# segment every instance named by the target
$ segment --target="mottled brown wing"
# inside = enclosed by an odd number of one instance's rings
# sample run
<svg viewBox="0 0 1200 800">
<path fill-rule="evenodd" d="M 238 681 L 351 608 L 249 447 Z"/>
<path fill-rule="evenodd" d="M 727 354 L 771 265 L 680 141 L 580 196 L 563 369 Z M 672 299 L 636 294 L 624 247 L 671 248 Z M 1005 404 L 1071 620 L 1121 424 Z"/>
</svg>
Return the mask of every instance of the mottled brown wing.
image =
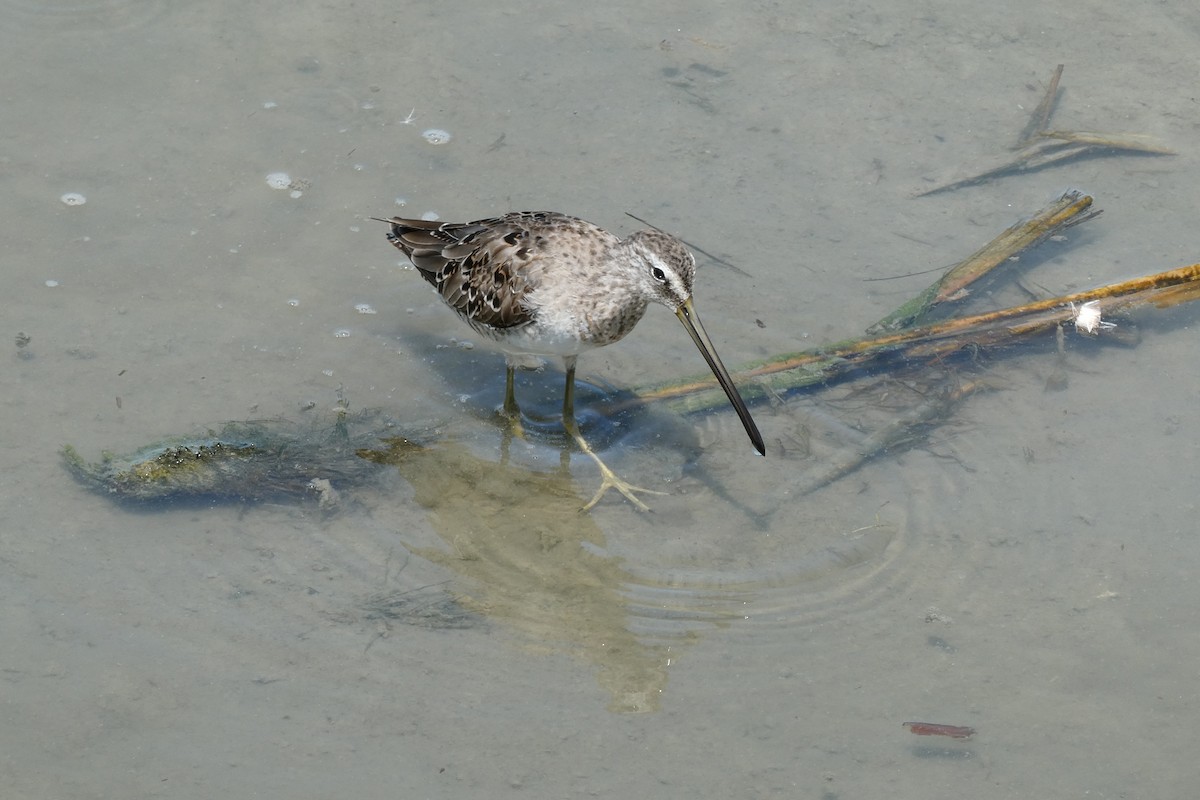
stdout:
<svg viewBox="0 0 1200 800">
<path fill-rule="evenodd" d="M 546 248 L 546 240 L 540 231 L 550 219 L 563 216 L 550 212 L 516 212 L 495 218 L 466 223 L 453 223 L 395 218 L 383 221 L 390 223 L 389 241 L 405 253 L 427 281 L 435 287 L 448 305 L 474 324 L 506 329 L 527 324 L 534 318 L 524 299 L 536 286 L 528 268 Z"/>
</svg>

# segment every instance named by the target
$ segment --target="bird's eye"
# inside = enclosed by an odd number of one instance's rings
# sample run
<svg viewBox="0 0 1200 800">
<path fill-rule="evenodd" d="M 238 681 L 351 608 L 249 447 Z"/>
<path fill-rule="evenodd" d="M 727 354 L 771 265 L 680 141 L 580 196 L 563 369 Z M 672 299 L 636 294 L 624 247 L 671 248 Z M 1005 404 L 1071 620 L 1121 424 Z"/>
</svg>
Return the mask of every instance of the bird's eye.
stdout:
<svg viewBox="0 0 1200 800">
<path fill-rule="evenodd" d="M 667 283 L 667 278 L 665 272 L 661 268 L 653 267 L 652 272 L 654 279 L 661 283 Z"/>
</svg>

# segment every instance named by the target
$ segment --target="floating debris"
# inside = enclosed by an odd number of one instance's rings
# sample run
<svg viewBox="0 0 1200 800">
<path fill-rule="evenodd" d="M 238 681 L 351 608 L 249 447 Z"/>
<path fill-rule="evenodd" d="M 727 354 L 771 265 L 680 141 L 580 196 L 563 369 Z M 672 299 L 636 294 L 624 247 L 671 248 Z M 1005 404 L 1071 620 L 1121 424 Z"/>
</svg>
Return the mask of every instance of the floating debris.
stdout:
<svg viewBox="0 0 1200 800">
<path fill-rule="evenodd" d="M 923 736 L 941 736 L 958 739 L 966 739 L 972 737 L 976 732 L 972 727 L 938 723 L 914 722 L 902 722 L 903 727 L 907 728 L 912 734 Z"/>
<path fill-rule="evenodd" d="M 1102 310 L 1098 299 L 1081 303 L 1077 308 L 1072 302 L 1071 307 L 1074 314 L 1074 323 L 1078 331 L 1090 334 L 1096 335 L 1102 330 L 1110 330 L 1116 327 L 1115 323 L 1102 320 Z"/>
</svg>

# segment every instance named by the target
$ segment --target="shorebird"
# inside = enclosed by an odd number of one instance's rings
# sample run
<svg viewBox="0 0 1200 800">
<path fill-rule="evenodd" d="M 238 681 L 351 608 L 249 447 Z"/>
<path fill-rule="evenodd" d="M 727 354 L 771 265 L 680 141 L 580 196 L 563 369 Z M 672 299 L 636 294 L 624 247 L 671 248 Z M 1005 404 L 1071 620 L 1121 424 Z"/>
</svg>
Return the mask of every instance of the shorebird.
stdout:
<svg viewBox="0 0 1200 800">
<path fill-rule="evenodd" d="M 576 359 L 583 351 L 615 343 L 631 332 L 651 302 L 662 304 L 675 313 L 704 357 L 736 411 L 757 453 L 766 454 L 762 436 L 695 312 L 692 296 L 696 265 L 694 256 L 678 238 L 657 230 L 640 230 L 623 239 L 587 221 L 555 212 L 514 212 L 465 224 L 400 218 L 376 219 L 391 226 L 387 239 L 405 254 L 446 303 L 480 335 L 492 340 L 508 355 L 503 412 L 516 424 L 520 418 L 514 394 L 514 371 L 520 356 L 561 356 L 567 372 L 562 415 L 564 427 L 580 449 L 598 464 L 603 484 L 582 510 L 591 509 L 609 488 L 615 488 L 641 510 L 649 510 L 635 492 L 656 493 L 627 483 L 613 472 L 590 447 L 578 429 L 574 413 L 574 386 Z"/>
</svg>

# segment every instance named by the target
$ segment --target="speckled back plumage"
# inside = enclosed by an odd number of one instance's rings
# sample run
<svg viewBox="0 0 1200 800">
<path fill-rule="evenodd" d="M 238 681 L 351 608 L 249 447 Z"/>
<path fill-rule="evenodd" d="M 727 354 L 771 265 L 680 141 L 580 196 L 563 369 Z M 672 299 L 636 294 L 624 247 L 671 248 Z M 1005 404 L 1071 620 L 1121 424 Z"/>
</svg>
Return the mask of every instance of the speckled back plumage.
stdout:
<svg viewBox="0 0 1200 800">
<path fill-rule="evenodd" d="M 531 287 L 526 277 L 528 265 L 538 257 L 545 243 L 539 239 L 535 226 L 540 227 L 539 214 L 515 213 L 496 218 L 467 223 L 443 223 L 434 221 L 393 219 L 388 239 L 408 256 L 424 278 L 436 288 L 447 304 L 470 322 L 500 328 L 524 325 L 532 321 L 532 312 L 523 302 Z"/>
<path fill-rule="evenodd" d="M 634 328 L 652 299 L 674 308 L 690 296 L 695 266 L 690 252 L 675 237 L 656 231 L 641 231 L 623 240 L 584 220 L 554 212 L 517 212 L 464 224 L 393 218 L 388 240 L 407 255 L 426 280 L 436 288 L 446 303 L 477 331 L 505 344 L 511 352 L 561 353 L 614 343 Z M 668 292 L 650 277 L 652 262 L 669 264 L 680 283 Z"/>
</svg>

